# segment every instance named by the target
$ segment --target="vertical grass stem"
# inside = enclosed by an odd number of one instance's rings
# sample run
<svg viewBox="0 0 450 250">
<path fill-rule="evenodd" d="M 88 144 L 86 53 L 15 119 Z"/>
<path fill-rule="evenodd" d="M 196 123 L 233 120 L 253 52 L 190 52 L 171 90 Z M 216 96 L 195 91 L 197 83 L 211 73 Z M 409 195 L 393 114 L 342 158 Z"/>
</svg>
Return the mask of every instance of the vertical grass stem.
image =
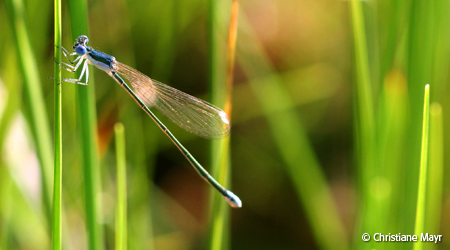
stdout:
<svg viewBox="0 0 450 250">
<path fill-rule="evenodd" d="M 48 220 L 48 228 L 50 228 L 51 222 L 50 182 L 52 183 L 51 173 L 52 157 L 51 139 L 49 125 L 46 112 L 44 98 L 42 92 L 41 85 L 36 62 L 32 50 L 26 27 L 24 11 L 24 4 L 22 0 L 7 0 L 6 5 L 8 9 L 8 15 L 12 28 L 13 37 L 15 41 L 19 65 L 23 79 L 24 87 L 26 109 L 28 112 L 27 120 L 32 134 L 39 161 L 41 178 L 41 188 L 44 210 Z"/>
<path fill-rule="evenodd" d="M 415 234 L 420 238 L 421 233 L 425 233 L 424 230 L 425 208 L 426 190 L 427 169 L 428 161 L 428 149 L 429 127 L 429 111 L 430 107 L 429 96 L 429 85 L 425 85 L 425 90 L 424 105 L 423 112 L 422 133 L 422 137 L 420 161 L 420 169 L 418 190 L 418 194 L 416 210 L 415 229 Z M 418 240 L 414 245 L 414 250 L 419 250 L 423 249 L 423 244 L 421 240 Z"/>
<path fill-rule="evenodd" d="M 86 224 L 89 236 L 89 249 L 94 250 L 99 250 L 103 249 L 103 231 L 99 221 L 101 206 L 98 197 L 101 191 L 100 170 L 98 160 L 98 151 L 96 143 L 97 122 L 96 118 L 94 86 L 94 79 L 92 73 L 89 78 L 89 86 L 77 85 L 78 95 L 78 104 L 82 146 L 83 157 L 82 157 L 85 196 Z M 81 35 L 88 35 L 88 21 L 87 0 L 69 0 L 69 9 L 71 21 L 72 35 L 74 39 Z M 77 78 L 80 76 L 81 68 L 76 73 Z"/>
<path fill-rule="evenodd" d="M 226 58 L 221 58 L 220 55 L 223 47 L 220 42 L 220 38 L 214 35 L 216 31 L 224 22 L 217 12 L 219 8 L 218 3 L 211 2 L 210 11 L 210 68 L 213 102 L 224 107 L 224 111 L 231 117 L 232 103 L 232 93 L 236 37 L 237 37 L 237 21 L 239 6 L 238 0 L 232 0 L 231 15 L 229 27 Z M 229 232 L 229 208 L 217 194 L 213 193 L 210 206 L 211 210 L 211 220 L 210 249 L 216 250 L 229 248 L 228 236 Z M 230 148 L 230 136 L 220 141 L 212 141 L 212 150 L 213 173 L 219 182 L 224 184 L 225 186 L 229 186 L 231 173 L 230 169 L 231 165 Z M 226 73 L 221 70 L 225 69 L 218 60 L 226 59 Z M 220 80 L 220 76 L 226 76 L 226 81 Z"/>
<path fill-rule="evenodd" d="M 62 171 L 62 116 L 61 93 L 61 68 L 55 63 L 54 70 L 54 100 L 55 104 L 54 109 L 54 118 L 55 122 L 54 129 L 54 171 L 53 194 L 53 209 L 52 213 L 53 218 L 52 223 L 52 250 L 60 250 L 62 246 L 61 213 L 62 201 L 61 203 L 62 181 L 61 175 Z M 61 35 L 61 0 L 54 0 L 54 42 L 57 47 L 61 47 L 62 40 Z M 60 62 L 61 60 L 61 51 L 55 48 L 54 53 L 55 61 Z"/>
<path fill-rule="evenodd" d="M 125 144 L 124 127 L 122 123 L 117 123 L 114 128 L 115 133 L 116 153 L 117 177 L 117 191 L 116 214 L 116 226 L 115 224 L 116 232 L 115 238 L 116 246 L 116 250 L 127 250 L 127 199 L 126 176 L 126 167 Z"/>
</svg>

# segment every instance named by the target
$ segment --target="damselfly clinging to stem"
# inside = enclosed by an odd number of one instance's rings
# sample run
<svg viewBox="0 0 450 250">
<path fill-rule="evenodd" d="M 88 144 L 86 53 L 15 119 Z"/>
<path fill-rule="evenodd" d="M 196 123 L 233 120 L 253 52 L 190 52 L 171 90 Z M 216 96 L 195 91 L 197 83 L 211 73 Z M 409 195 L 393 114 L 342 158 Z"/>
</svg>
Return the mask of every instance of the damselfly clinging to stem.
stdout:
<svg viewBox="0 0 450 250">
<path fill-rule="evenodd" d="M 117 61 L 114 57 L 98 51 L 87 45 L 89 40 L 87 36 L 83 35 L 78 37 L 73 46 L 74 53 L 68 52 L 64 47 L 59 48 L 69 63 L 61 62 L 60 66 L 69 71 L 74 73 L 81 65 L 82 69 L 79 79 L 71 79 L 63 78 L 63 82 L 70 82 L 78 84 L 87 85 L 89 80 L 89 74 L 88 63 L 91 64 L 104 71 L 109 75 L 121 86 L 127 91 L 148 115 L 152 118 L 161 129 L 179 149 L 199 174 L 202 177 L 224 196 L 228 203 L 233 207 L 242 207 L 241 200 L 234 194 L 220 185 L 196 160 L 173 135 L 161 121 L 150 111 L 149 107 L 154 107 L 178 125 L 188 131 L 205 138 L 222 138 L 228 136 L 230 129 L 229 118 L 225 112 L 211 104 L 159 82 L 151 79 L 140 72 L 128 66 Z M 73 61 L 68 57 L 77 56 Z M 83 76 L 86 76 L 86 81 L 82 82 Z M 131 86 L 131 88 L 124 80 L 128 81 Z"/>
</svg>

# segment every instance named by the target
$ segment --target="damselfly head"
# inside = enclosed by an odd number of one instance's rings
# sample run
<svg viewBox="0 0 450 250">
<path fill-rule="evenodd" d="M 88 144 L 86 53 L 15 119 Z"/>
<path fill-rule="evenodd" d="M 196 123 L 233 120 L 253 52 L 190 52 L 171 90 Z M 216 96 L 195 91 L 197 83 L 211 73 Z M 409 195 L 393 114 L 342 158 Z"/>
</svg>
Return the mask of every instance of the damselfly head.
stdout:
<svg viewBox="0 0 450 250">
<path fill-rule="evenodd" d="M 86 46 L 89 41 L 88 37 L 86 35 L 82 35 L 78 37 L 76 43 L 74 44 L 82 45 Z"/>
<path fill-rule="evenodd" d="M 87 49 L 86 48 L 87 44 L 89 41 L 88 37 L 84 35 L 80 35 L 82 36 L 79 36 L 73 46 L 73 48 L 77 54 L 81 56 L 87 53 Z"/>
<path fill-rule="evenodd" d="M 87 46 L 87 44 L 89 41 L 88 37 L 84 35 L 80 35 L 82 36 L 79 36 L 73 46 L 73 50 L 74 49 L 79 46 Z"/>
</svg>

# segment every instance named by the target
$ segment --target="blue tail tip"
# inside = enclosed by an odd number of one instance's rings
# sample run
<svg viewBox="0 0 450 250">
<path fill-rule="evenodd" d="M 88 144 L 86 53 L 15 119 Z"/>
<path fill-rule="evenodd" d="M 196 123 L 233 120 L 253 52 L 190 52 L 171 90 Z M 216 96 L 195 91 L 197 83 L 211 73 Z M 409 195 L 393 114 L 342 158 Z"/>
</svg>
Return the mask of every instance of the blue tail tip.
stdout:
<svg viewBox="0 0 450 250">
<path fill-rule="evenodd" d="M 242 207 L 242 203 L 239 197 L 235 195 L 235 194 L 228 190 L 226 190 L 227 196 L 225 198 L 227 202 L 228 202 L 230 206 L 234 208 L 238 208 Z"/>
</svg>

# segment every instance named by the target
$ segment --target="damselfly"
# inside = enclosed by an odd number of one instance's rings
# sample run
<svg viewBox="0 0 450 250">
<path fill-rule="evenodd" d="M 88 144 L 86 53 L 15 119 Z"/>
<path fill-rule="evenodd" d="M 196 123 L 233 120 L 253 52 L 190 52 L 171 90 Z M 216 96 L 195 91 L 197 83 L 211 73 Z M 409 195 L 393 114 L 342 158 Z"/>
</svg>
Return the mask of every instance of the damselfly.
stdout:
<svg viewBox="0 0 450 250">
<path fill-rule="evenodd" d="M 73 46 L 74 52 L 71 53 L 62 47 L 59 48 L 69 63 L 61 62 L 60 66 L 69 71 L 74 73 L 81 65 L 82 69 L 79 79 L 73 79 L 63 78 L 63 82 L 70 82 L 78 84 L 87 85 L 89 80 L 89 72 L 88 63 L 91 64 L 104 71 L 129 93 L 140 106 L 156 123 L 160 128 L 170 139 L 183 154 L 199 174 L 203 178 L 215 188 L 227 201 L 233 207 L 242 207 L 241 200 L 234 194 L 220 185 L 196 160 L 174 136 L 160 120 L 150 111 L 149 107 L 154 107 L 178 125 L 188 131 L 205 138 L 224 138 L 229 134 L 230 130 L 229 118 L 225 112 L 213 105 L 162 83 L 151 79 L 140 72 L 128 66 L 117 61 L 114 57 L 98 51 L 87 45 L 89 41 L 87 36 L 83 35 L 78 37 Z M 74 60 L 70 60 L 70 56 L 77 56 Z M 131 88 L 124 80 L 128 81 L 131 86 Z M 81 81 L 85 75 L 85 82 Z"/>
</svg>

